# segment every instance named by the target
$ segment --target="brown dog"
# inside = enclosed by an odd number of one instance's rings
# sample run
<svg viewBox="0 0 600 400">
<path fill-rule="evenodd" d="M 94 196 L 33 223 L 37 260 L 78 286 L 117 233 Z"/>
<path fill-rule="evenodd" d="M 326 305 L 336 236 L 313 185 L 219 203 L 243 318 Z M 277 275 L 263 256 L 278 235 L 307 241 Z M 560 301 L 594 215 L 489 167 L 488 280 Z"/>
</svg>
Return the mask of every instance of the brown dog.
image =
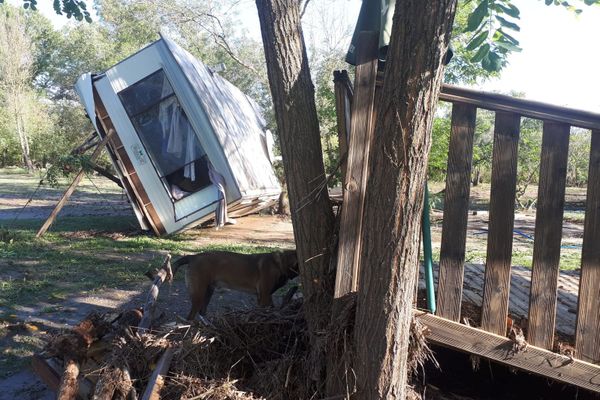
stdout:
<svg viewBox="0 0 600 400">
<path fill-rule="evenodd" d="M 188 265 L 185 278 L 192 305 L 187 320 L 193 320 L 198 312 L 204 316 L 215 287 L 225 287 L 236 290 L 257 294 L 257 298 L 259 306 L 269 306 L 273 304 L 271 295 L 288 281 L 298 275 L 298 263 L 295 251 L 288 251 L 258 254 L 243 254 L 221 251 L 211 251 L 182 257 L 173 263 L 173 275 L 181 265 Z"/>
</svg>

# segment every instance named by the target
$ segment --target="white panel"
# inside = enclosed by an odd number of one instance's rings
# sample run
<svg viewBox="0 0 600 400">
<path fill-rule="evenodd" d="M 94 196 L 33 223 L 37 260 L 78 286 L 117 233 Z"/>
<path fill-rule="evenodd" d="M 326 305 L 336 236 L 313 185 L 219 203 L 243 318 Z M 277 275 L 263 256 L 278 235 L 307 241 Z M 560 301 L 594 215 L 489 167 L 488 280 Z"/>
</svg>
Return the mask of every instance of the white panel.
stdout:
<svg viewBox="0 0 600 400">
<path fill-rule="evenodd" d="M 96 123 L 96 117 L 92 83 L 91 74 L 87 73 L 80 76 L 75 85 L 75 89 L 79 96 L 81 101 L 82 102 L 90 120 L 97 132 L 98 130 Z"/>
</svg>

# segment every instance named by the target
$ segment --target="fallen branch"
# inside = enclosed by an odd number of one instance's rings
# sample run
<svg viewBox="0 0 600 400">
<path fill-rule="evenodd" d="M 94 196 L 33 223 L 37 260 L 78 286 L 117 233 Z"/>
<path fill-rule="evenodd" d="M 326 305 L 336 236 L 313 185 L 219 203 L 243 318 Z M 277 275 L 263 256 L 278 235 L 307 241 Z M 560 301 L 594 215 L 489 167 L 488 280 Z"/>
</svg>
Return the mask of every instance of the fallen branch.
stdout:
<svg viewBox="0 0 600 400">
<path fill-rule="evenodd" d="M 147 296 L 146 302 L 143 309 L 143 316 L 141 321 L 138 326 L 138 329 L 150 329 L 153 319 L 154 321 L 156 310 L 156 303 L 158 296 L 160 287 L 165 280 L 170 279 L 173 277 L 170 261 L 172 256 L 168 253 L 163 264 L 163 265 L 156 275 Z"/>
</svg>

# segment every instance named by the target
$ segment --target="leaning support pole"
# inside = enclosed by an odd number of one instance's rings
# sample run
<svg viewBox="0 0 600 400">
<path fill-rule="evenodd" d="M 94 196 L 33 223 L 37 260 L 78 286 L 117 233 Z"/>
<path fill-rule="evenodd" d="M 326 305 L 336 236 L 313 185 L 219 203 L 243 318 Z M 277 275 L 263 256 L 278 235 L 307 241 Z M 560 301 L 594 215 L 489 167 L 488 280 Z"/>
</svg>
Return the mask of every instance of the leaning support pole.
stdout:
<svg viewBox="0 0 600 400">
<path fill-rule="evenodd" d="M 48 218 L 39 230 L 36 235 L 37 238 L 43 236 L 47 231 L 55 220 L 57 216 L 75 190 L 80 181 L 84 175 L 85 172 L 83 168 L 82 168 L 73 180 L 71 184 L 61 198 Z M 114 130 L 110 130 L 98 145 L 90 157 L 90 162 L 94 162 L 98 157 L 103 148 L 114 133 Z"/>
</svg>

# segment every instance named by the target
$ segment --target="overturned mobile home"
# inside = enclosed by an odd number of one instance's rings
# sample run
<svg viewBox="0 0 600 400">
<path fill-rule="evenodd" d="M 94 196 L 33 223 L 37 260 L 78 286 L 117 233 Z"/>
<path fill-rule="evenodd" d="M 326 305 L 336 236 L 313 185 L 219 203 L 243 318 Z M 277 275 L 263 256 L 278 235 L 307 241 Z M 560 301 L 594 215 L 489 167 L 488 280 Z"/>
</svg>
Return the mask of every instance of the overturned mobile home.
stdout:
<svg viewBox="0 0 600 400">
<path fill-rule="evenodd" d="M 84 74 L 76 83 L 76 89 L 100 137 L 110 136 L 107 143 L 108 150 L 142 228 L 151 229 L 158 235 L 172 233 L 197 224 L 215 216 L 219 225 L 227 219 L 227 205 L 230 217 L 256 211 L 273 203 L 280 195 L 280 187 L 272 168 L 271 137 L 256 104 L 236 87 L 203 64 L 167 37 L 162 37 L 153 43 L 99 75 Z"/>
</svg>

